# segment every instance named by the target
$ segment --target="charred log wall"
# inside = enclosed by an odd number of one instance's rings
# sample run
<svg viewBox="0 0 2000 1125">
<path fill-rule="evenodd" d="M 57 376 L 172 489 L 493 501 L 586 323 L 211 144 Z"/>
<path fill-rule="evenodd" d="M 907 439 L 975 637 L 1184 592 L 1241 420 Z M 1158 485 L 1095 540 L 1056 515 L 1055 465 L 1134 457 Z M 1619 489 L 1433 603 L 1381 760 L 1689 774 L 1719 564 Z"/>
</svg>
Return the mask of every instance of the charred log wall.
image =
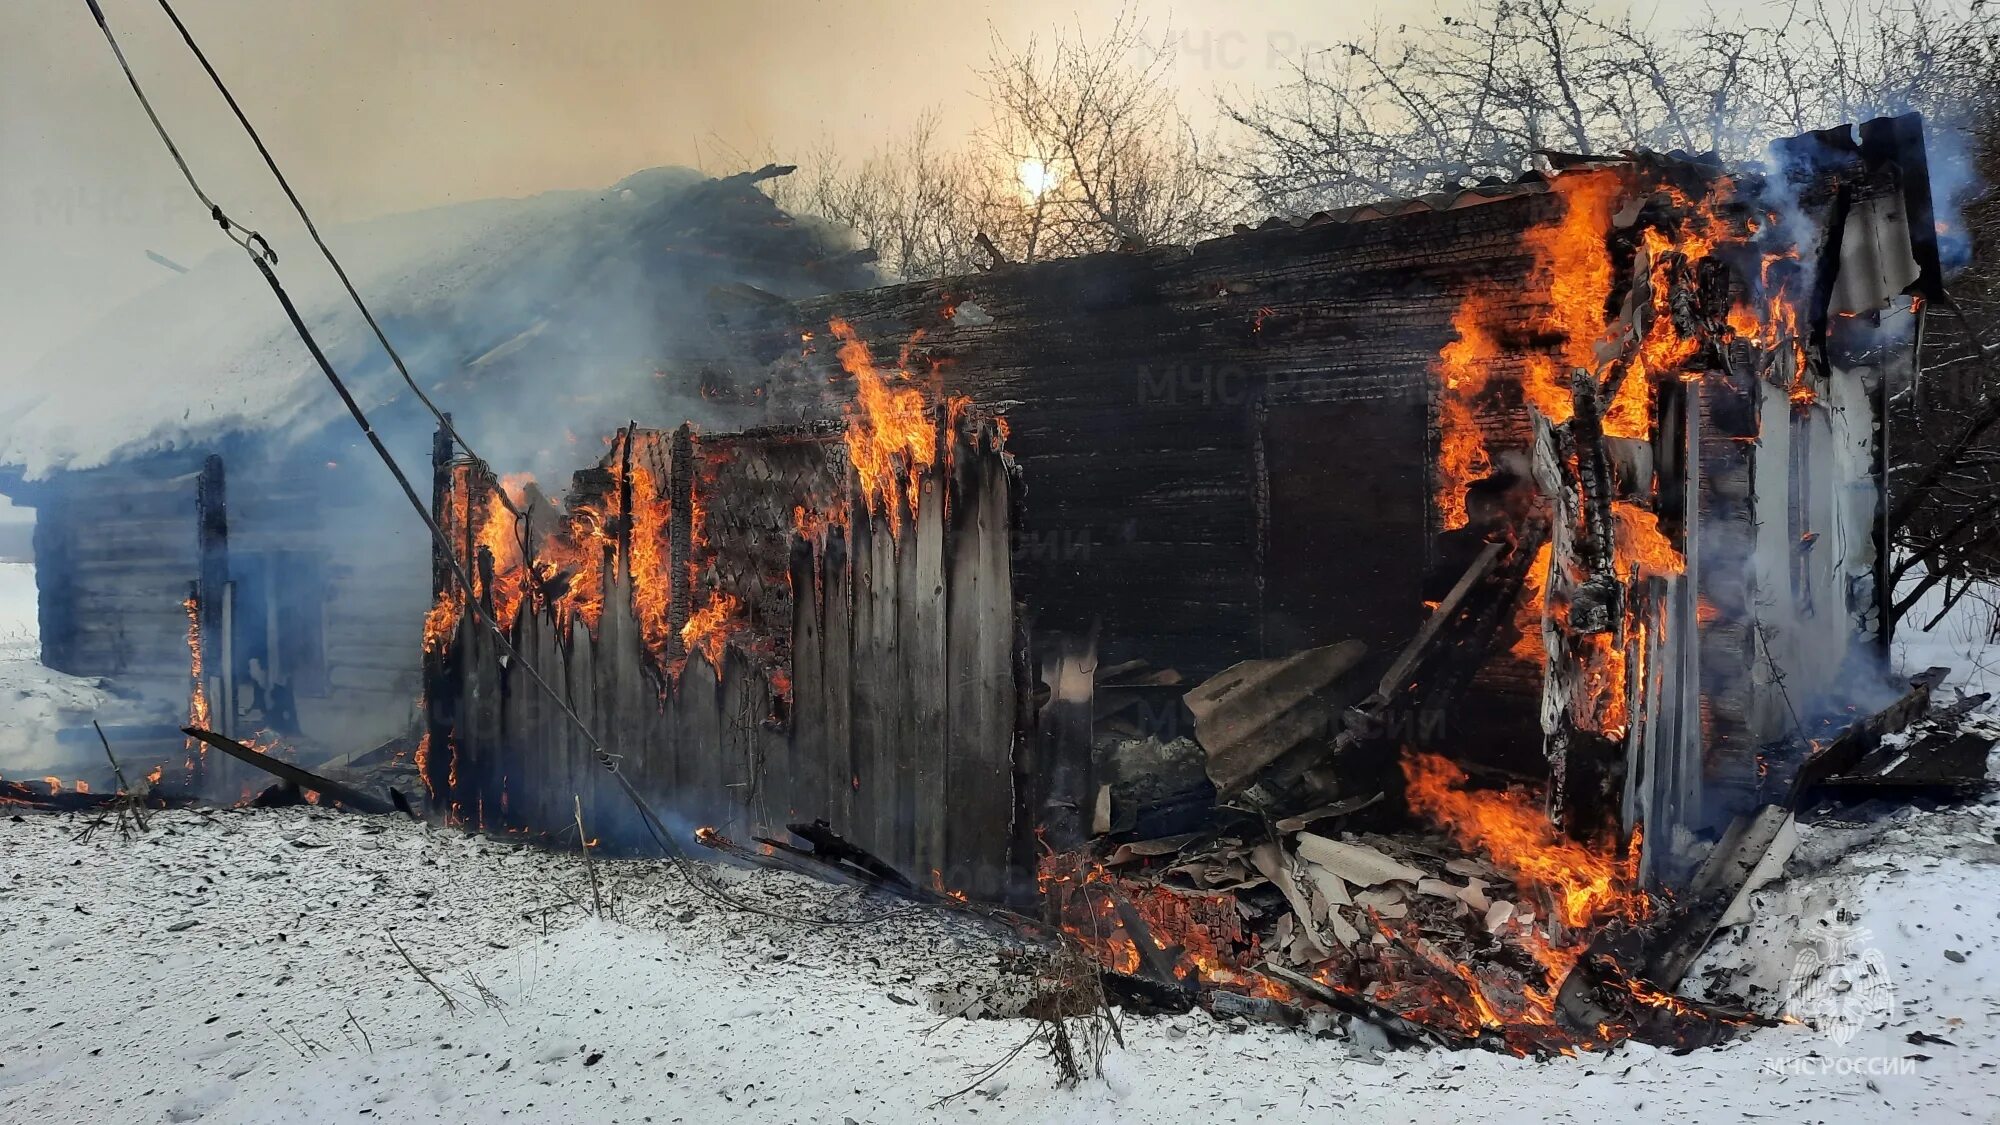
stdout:
<svg viewBox="0 0 2000 1125">
<path fill-rule="evenodd" d="M 77 675 L 107 677 L 127 691 L 148 697 L 186 702 L 189 670 L 185 602 L 199 569 L 194 506 L 200 457 L 138 461 L 105 468 L 63 473 L 34 487 L 32 498 L 37 510 L 35 538 L 42 659 L 50 668 Z"/>
<path fill-rule="evenodd" d="M 1143 658 L 1198 677 L 1245 658 L 1360 636 L 1382 652 L 1406 639 L 1423 616 L 1422 580 L 1434 557 L 1432 364 L 1468 289 L 1493 285 L 1527 299 L 1521 232 L 1550 215 L 1554 204 L 1531 185 L 1490 197 L 1474 192 L 1359 221 L 1280 223 L 1195 246 L 999 268 L 988 273 L 807 300 L 749 334 L 764 355 L 778 357 L 762 370 L 735 369 L 738 393 L 767 393 L 779 413 L 825 413 L 847 398 L 832 350 L 797 342 L 837 317 L 850 321 L 879 355 L 908 346 L 914 366 L 933 365 L 938 388 L 1005 415 L 1029 494 L 1014 548 L 1023 598 L 1041 628 L 1079 634 L 1101 618 L 1104 661 Z M 1495 449 L 1527 449 L 1523 413 L 1497 410 L 1486 419 Z"/>
<path fill-rule="evenodd" d="M 562 532 L 599 545 L 603 565 L 591 571 L 588 558 L 545 568 L 508 614 L 505 563 L 494 565 L 477 494 L 494 483 L 480 468 L 458 476 L 474 501 L 447 503 L 488 605 L 497 605 L 521 654 L 551 680 L 641 791 L 689 828 L 706 824 L 734 837 L 783 833 L 786 822 L 820 819 L 916 879 L 998 899 L 1022 869 L 1013 852 L 1017 642 L 1008 540 L 1014 484 L 993 423 L 961 420 L 945 431 L 945 457 L 917 477 L 915 514 L 872 510 L 848 468 L 839 431 L 822 427 L 712 437 L 629 430 L 597 469 L 578 474 Z M 573 823 L 580 800 L 588 832 L 631 846 L 648 846 L 642 824 L 572 722 L 514 666 L 503 665 L 491 634 L 463 612 L 429 658 L 430 731 L 424 766 L 433 799 L 463 820 L 501 829 L 556 834 Z M 530 550 L 551 559 L 555 513 L 530 495 Z M 601 604 L 594 621 L 578 605 Z"/>
</svg>

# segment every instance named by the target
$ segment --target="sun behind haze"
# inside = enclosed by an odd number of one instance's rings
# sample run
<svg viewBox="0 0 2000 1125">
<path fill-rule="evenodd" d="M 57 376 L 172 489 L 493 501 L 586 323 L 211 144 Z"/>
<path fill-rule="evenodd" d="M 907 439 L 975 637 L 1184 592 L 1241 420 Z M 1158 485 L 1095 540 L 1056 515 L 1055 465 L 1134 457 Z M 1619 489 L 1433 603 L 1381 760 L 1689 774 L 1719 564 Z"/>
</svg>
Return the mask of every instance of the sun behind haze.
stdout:
<svg viewBox="0 0 2000 1125">
<path fill-rule="evenodd" d="M 1036 34 L 1101 32 L 1120 16 L 1121 2 L 941 4 L 916 0 L 738 0 L 725 4 L 675 0 L 340 0 L 180 0 L 176 5 L 320 221 L 334 223 L 460 200 L 607 185 L 642 167 L 686 163 L 715 173 L 828 148 L 859 158 L 936 110 L 944 139 L 962 138 L 982 122 L 978 73 L 995 35 L 1017 46 Z M 121 77 L 83 0 L 10 0 L 0 45 L 0 247 L 0 396 L 19 387 L 31 362 L 122 300 L 173 275 L 147 251 L 185 265 L 226 246 L 181 182 Z M 1281 83 L 1286 56 L 1363 33 L 1378 11 L 1364 0 L 1187 0 L 1136 7 L 1153 37 L 1166 36 L 1184 109 L 1212 117 L 1217 95 Z M 153 0 L 102 0 L 133 64 L 207 185 L 233 216 L 268 233 L 283 253 L 304 239 L 250 148 Z M 1047 183 L 1022 171 L 1024 192 Z"/>
</svg>

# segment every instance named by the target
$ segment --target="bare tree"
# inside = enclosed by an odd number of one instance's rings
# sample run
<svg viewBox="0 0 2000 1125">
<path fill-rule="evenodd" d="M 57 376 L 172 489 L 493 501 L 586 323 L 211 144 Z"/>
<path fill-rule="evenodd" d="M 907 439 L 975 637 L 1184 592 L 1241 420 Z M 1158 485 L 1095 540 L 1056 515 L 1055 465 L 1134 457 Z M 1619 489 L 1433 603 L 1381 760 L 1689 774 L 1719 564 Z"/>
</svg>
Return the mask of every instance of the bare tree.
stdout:
<svg viewBox="0 0 2000 1125">
<path fill-rule="evenodd" d="M 938 142 L 936 115 L 926 115 L 906 136 L 851 166 L 830 150 L 822 150 L 803 161 L 801 172 L 773 185 L 773 199 L 790 211 L 820 217 L 853 229 L 866 245 L 876 249 L 883 268 L 895 276 L 918 278 L 970 271 L 978 260 L 974 239 L 986 218 L 984 202 L 988 194 L 972 155 L 948 150 Z"/>
<path fill-rule="evenodd" d="M 1476 0 L 1467 7 L 1440 11 L 1432 23 L 1399 25 L 1290 61 L 1291 79 L 1267 95 L 1223 106 L 1245 137 L 1234 165 L 1239 181 L 1266 209 L 1299 211 L 1432 191 L 1450 184 L 1519 174 L 1534 151 L 1615 152 L 1640 147 L 1750 157 L 1768 136 L 1916 108 L 1945 123 L 1964 119 L 1968 91 L 1991 90 L 1995 19 L 1978 1 L 1966 7 L 1919 0 L 1867 4 L 1795 3 L 1752 23 L 1712 14 L 1666 29 L 1626 14 L 1605 15 L 1578 0 Z"/>
<path fill-rule="evenodd" d="M 1168 40 L 1149 41 L 1146 27 L 1128 7 L 1105 36 L 1091 41 L 1080 33 L 1029 42 L 1017 51 L 996 38 L 984 77 L 993 120 L 979 139 L 989 165 L 1002 174 L 1015 198 L 1013 221 L 988 233 L 1009 257 L 1021 260 L 1193 241 L 1224 228 L 1230 215 L 1228 188 L 1212 164 L 1213 139 L 1200 134 L 1179 109 L 1169 78 Z M 1006 212 L 991 199 L 996 220 Z"/>
<path fill-rule="evenodd" d="M 1195 240 L 1227 228 L 1235 189 L 1212 164 L 1213 138 L 1198 131 L 1180 110 L 1169 82 L 1167 38 L 1149 39 L 1146 27 L 1128 7 L 1107 34 L 1093 39 L 1078 31 L 1012 48 L 996 36 L 982 71 L 989 121 L 957 149 L 940 144 L 937 119 L 928 116 L 910 134 L 856 164 L 827 151 L 811 155 L 794 181 L 777 187 L 780 204 L 847 225 L 878 251 L 885 270 L 909 278 L 938 276 L 990 265 L 992 253 L 1016 262 Z M 979 248 L 982 233 L 993 250 Z"/>
</svg>

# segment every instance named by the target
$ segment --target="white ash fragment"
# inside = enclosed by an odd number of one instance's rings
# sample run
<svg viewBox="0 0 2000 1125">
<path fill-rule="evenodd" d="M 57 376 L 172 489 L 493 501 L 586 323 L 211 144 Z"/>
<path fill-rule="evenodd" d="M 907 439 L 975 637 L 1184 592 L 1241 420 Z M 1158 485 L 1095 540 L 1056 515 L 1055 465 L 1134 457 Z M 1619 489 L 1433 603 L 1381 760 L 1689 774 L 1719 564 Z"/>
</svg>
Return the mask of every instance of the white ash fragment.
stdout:
<svg viewBox="0 0 2000 1125">
<path fill-rule="evenodd" d="M 1485 912 L 1491 905 L 1492 901 L 1486 892 L 1490 885 L 1486 880 L 1474 877 L 1469 879 L 1467 886 L 1457 891 L 1457 897 L 1462 901 L 1474 912 Z"/>
<path fill-rule="evenodd" d="M 1353 895 L 1354 905 L 1379 909 L 1383 907 L 1402 904 L 1405 900 L 1403 892 L 1394 886 L 1382 889 L 1361 891 Z"/>
<path fill-rule="evenodd" d="M 1394 881 L 1415 883 L 1426 877 L 1424 872 L 1373 847 L 1329 839 L 1309 832 L 1300 832 L 1296 838 L 1296 845 L 1301 856 L 1332 871 L 1343 879 L 1358 886 L 1371 887 Z"/>
<path fill-rule="evenodd" d="M 1346 917 L 1344 912 L 1337 908 L 1331 911 L 1327 920 L 1334 937 L 1343 944 L 1351 947 L 1359 942 L 1361 936 L 1357 927 Z"/>
<path fill-rule="evenodd" d="M 1485 914 L 1485 927 L 1489 933 L 1497 933 L 1514 915 L 1514 903 L 1504 900 L 1492 902 Z"/>
<path fill-rule="evenodd" d="M 1446 899 L 1457 899 L 1462 889 L 1449 881 L 1433 878 L 1425 878 L 1418 881 L 1416 889 L 1419 894 L 1428 895 Z"/>
<path fill-rule="evenodd" d="M 1463 877 L 1477 877 L 1490 880 L 1498 879 L 1501 874 L 1488 864 L 1480 860 L 1468 857 L 1455 857 L 1447 861 L 1445 868 L 1449 873 Z"/>
<path fill-rule="evenodd" d="M 1296 917 L 1305 936 L 1319 952 L 1318 959 L 1323 959 L 1327 953 L 1318 937 L 1318 917 L 1308 893 L 1300 884 L 1293 871 L 1291 858 L 1285 855 L 1277 844 L 1268 842 L 1253 849 L 1250 858 L 1260 873 L 1277 886 Z"/>
<path fill-rule="evenodd" d="M 1328 903 L 1335 905 L 1351 905 L 1353 901 L 1348 891 L 1346 882 L 1333 872 L 1322 866 L 1307 861 L 1305 865 L 1310 879 Z"/>
</svg>

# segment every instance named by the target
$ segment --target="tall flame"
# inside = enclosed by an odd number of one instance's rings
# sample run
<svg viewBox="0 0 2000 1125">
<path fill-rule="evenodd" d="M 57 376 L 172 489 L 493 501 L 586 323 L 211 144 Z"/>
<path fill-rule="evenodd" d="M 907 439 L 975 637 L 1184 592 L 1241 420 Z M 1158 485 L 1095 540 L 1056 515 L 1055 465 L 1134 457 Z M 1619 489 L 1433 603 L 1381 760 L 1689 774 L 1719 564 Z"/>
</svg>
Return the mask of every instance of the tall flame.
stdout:
<svg viewBox="0 0 2000 1125">
<path fill-rule="evenodd" d="M 901 355 L 903 366 L 886 375 L 876 368 L 869 349 L 846 320 L 834 317 L 828 325 L 840 344 L 838 355 L 842 367 L 855 381 L 855 401 L 844 409 L 847 419 L 846 443 L 868 511 L 886 513 L 893 534 L 899 531 L 905 510 L 915 515 L 917 483 L 923 471 L 938 460 L 937 424 L 929 411 L 923 390 L 912 382 L 906 367 L 910 348 L 906 343 Z"/>
<path fill-rule="evenodd" d="M 1440 443 L 1437 470 L 1437 504 L 1446 530 L 1464 527 L 1468 521 L 1466 493 L 1471 483 L 1491 472 L 1491 461 L 1476 411 L 1476 400 L 1485 392 L 1492 366 L 1502 353 L 1487 324 L 1494 315 L 1489 298 L 1476 292 L 1461 303 L 1453 318 L 1454 339 L 1441 350 L 1434 368 L 1442 384 L 1439 396 Z"/>
<path fill-rule="evenodd" d="M 211 728 L 210 707 L 206 692 L 206 683 L 203 662 L 199 606 L 197 598 L 191 593 L 182 603 L 187 620 L 186 641 L 189 652 L 191 683 L 189 705 L 189 725 L 206 730 Z"/>
<path fill-rule="evenodd" d="M 1552 556 L 1552 544 L 1545 540 L 1539 547 L 1526 575 L 1521 599 L 1516 608 L 1514 624 L 1520 636 L 1510 650 L 1516 658 L 1537 665 L 1546 661 L 1546 642 L 1544 634 L 1544 621 L 1548 580 Z"/>
</svg>

